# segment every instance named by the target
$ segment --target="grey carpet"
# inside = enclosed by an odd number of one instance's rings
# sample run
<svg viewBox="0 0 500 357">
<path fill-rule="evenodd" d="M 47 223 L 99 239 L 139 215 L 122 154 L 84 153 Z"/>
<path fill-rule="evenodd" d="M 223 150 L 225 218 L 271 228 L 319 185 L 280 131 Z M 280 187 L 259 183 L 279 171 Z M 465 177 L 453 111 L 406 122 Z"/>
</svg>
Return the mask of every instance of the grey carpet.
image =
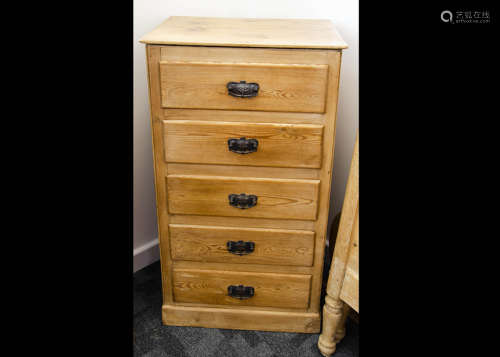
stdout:
<svg viewBox="0 0 500 357">
<path fill-rule="evenodd" d="M 317 347 L 318 334 L 288 333 L 216 329 L 189 327 L 163 326 L 161 320 L 161 310 L 162 300 L 161 295 L 160 264 L 157 262 L 135 273 L 133 281 L 134 289 L 134 357 L 149 357 L 172 356 L 179 357 L 217 357 L 221 356 L 242 357 L 252 356 L 273 357 L 289 356 L 306 357 L 312 356 L 317 357 L 322 357 Z M 358 325 L 348 319 L 345 338 L 338 345 L 334 357 L 358 357 Z"/>
</svg>

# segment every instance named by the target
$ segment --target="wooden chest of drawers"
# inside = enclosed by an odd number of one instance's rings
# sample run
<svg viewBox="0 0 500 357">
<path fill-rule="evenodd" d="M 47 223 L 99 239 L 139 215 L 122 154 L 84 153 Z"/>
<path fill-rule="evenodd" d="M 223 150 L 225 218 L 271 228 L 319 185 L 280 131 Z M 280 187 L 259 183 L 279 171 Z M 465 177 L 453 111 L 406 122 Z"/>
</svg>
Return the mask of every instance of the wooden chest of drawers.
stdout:
<svg viewBox="0 0 500 357">
<path fill-rule="evenodd" d="M 283 20 L 171 17 L 140 40 L 146 44 L 148 68 L 163 289 L 163 324 L 315 333 L 320 331 L 320 305 L 324 247 L 328 216 L 341 53 L 346 45 L 328 20 Z"/>
</svg>

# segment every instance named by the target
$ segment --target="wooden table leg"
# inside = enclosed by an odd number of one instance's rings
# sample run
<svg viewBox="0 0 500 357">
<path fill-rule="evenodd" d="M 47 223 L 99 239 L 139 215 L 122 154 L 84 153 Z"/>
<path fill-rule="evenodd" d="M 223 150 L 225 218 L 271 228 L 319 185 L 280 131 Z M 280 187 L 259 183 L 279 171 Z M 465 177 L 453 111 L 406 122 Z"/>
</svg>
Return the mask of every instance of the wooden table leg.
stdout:
<svg viewBox="0 0 500 357">
<path fill-rule="evenodd" d="M 334 339 L 335 343 L 339 343 L 345 336 L 346 332 L 345 327 L 347 318 L 349 314 L 350 309 L 351 309 L 349 305 L 345 303 L 344 302 L 343 307 L 342 316 L 337 328 Z"/>
<path fill-rule="evenodd" d="M 344 303 L 339 299 L 335 299 L 327 295 L 325 298 L 325 303 L 323 309 L 323 320 L 322 331 L 318 341 L 318 347 L 323 356 L 328 357 L 334 353 L 336 348 L 336 343 L 341 339 L 336 339 L 336 331 L 343 328 L 342 323 L 345 323 Z"/>
<path fill-rule="evenodd" d="M 357 249 L 351 249 L 351 247 L 357 247 L 358 231 L 359 184 L 358 175 L 358 161 L 359 135 L 355 144 L 341 215 L 327 284 L 325 302 L 323 309 L 323 318 L 322 331 L 318 341 L 318 347 L 320 351 L 324 356 L 328 357 L 335 352 L 336 345 L 345 335 L 345 323 L 349 308 L 340 298 L 347 270 L 347 264 L 351 262 L 350 258 L 354 257 L 352 261 L 356 263 L 355 267 L 357 273 Z M 357 286 L 356 284 L 355 298 L 351 299 L 349 303 L 357 312 L 359 309 L 357 299 Z M 354 254 L 350 255 L 351 250 Z"/>
</svg>

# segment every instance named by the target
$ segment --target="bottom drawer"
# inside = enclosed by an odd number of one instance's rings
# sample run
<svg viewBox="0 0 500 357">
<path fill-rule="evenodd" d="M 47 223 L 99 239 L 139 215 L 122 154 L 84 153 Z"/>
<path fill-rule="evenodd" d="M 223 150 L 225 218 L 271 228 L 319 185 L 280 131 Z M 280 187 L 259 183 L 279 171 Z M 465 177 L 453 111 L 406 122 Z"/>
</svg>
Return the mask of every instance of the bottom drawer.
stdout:
<svg viewBox="0 0 500 357">
<path fill-rule="evenodd" d="M 311 275 L 244 272 L 185 269 L 177 269 L 173 268 L 173 293 L 175 302 L 227 305 L 234 305 L 291 308 L 299 308 L 306 309 L 309 305 L 310 285 Z"/>
</svg>

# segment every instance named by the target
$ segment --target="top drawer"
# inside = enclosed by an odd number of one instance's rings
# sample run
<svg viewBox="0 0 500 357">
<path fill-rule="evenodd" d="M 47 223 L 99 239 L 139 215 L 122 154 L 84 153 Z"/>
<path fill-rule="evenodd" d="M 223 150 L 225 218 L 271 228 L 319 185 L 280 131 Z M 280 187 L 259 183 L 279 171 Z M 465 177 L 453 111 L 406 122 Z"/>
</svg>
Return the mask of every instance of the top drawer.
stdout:
<svg viewBox="0 0 500 357">
<path fill-rule="evenodd" d="M 277 63 L 254 63 L 251 55 L 246 63 L 244 56 L 238 58 L 238 62 L 232 62 L 230 57 L 225 63 L 223 58 L 219 58 L 220 62 L 209 62 L 206 57 L 194 57 L 184 56 L 160 61 L 161 89 L 161 105 L 165 108 L 219 109 L 234 110 L 248 110 L 298 112 L 323 113 L 325 109 L 328 75 L 328 64 L 294 64 L 287 60 L 280 61 L 280 56 L 274 56 L 270 59 Z M 241 87 L 241 81 L 248 83 L 255 83 L 259 86 L 253 86 L 254 90 L 249 92 L 251 96 L 241 97 L 234 96 L 229 94 L 228 83 L 232 82 L 237 83 L 236 87 Z"/>
</svg>

